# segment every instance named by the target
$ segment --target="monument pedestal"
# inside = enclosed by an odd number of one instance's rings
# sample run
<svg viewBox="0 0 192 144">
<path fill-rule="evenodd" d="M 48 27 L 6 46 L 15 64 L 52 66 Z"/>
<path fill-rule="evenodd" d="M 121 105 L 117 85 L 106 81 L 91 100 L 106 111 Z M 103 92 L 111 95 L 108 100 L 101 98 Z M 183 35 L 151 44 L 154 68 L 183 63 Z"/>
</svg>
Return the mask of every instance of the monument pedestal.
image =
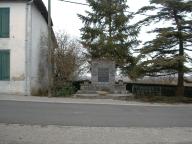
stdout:
<svg viewBox="0 0 192 144">
<path fill-rule="evenodd" d="M 90 95 L 107 96 L 111 95 L 115 96 L 119 95 L 122 96 L 126 96 L 130 95 L 128 91 L 126 89 L 126 85 L 122 82 L 124 81 L 120 81 L 117 83 L 115 83 L 115 76 L 116 70 L 114 61 L 106 60 L 103 59 L 101 60 L 96 59 L 98 60 L 93 60 L 91 64 L 91 72 L 92 76 L 91 78 L 91 82 L 86 82 L 81 85 L 81 89 L 78 91 L 76 95 Z"/>
<path fill-rule="evenodd" d="M 124 84 L 119 83 L 112 85 L 96 85 L 89 83 L 85 83 L 81 85 L 81 89 L 77 92 L 83 94 L 83 93 L 87 94 L 91 93 L 89 94 L 95 94 L 99 92 L 97 91 L 101 91 L 106 92 L 110 94 L 126 94 L 129 92 L 126 89 L 126 85 Z"/>
</svg>

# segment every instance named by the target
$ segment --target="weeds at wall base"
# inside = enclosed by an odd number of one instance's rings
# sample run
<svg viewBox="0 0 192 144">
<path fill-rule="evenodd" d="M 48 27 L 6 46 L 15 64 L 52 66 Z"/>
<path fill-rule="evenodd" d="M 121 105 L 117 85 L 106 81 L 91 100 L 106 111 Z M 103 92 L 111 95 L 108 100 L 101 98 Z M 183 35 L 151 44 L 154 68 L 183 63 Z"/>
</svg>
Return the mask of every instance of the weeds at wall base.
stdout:
<svg viewBox="0 0 192 144">
<path fill-rule="evenodd" d="M 192 98 L 190 97 L 178 97 L 174 96 L 170 97 L 162 96 L 135 96 L 134 99 L 136 101 L 144 102 L 157 103 L 171 103 L 169 104 L 174 103 L 180 103 L 191 104 L 192 102 Z"/>
</svg>

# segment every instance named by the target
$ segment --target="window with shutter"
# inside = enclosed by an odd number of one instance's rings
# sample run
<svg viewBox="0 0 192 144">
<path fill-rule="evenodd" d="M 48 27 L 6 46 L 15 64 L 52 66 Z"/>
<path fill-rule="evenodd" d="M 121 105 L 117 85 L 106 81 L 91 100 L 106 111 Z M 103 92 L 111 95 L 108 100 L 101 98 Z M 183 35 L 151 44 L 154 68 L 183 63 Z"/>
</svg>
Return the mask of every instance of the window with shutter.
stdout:
<svg viewBox="0 0 192 144">
<path fill-rule="evenodd" d="M 0 80 L 10 80 L 10 51 L 8 50 L 0 50 Z"/>
<path fill-rule="evenodd" d="M 0 38 L 8 38 L 9 36 L 9 31 L 10 27 L 9 29 L 10 25 L 10 8 L 0 8 Z"/>
</svg>

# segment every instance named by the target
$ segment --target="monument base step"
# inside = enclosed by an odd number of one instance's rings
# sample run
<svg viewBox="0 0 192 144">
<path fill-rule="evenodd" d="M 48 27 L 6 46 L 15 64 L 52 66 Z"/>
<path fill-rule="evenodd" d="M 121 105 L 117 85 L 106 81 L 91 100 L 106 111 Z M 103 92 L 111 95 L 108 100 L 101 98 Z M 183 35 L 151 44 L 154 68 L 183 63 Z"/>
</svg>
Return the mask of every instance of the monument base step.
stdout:
<svg viewBox="0 0 192 144">
<path fill-rule="evenodd" d="M 94 90 L 78 90 L 77 94 L 96 94 L 98 93 Z"/>
<path fill-rule="evenodd" d="M 99 93 L 91 94 L 78 94 L 80 93 L 76 94 L 75 93 L 74 97 L 79 98 L 84 98 L 99 99 L 126 99 L 132 97 L 134 96 L 130 93 L 126 94 L 97 94 Z"/>
<path fill-rule="evenodd" d="M 119 91 L 115 92 L 117 91 L 111 92 L 96 90 L 78 90 L 77 94 L 95 94 L 104 95 L 108 94 L 119 95 L 126 95 L 131 93 L 128 91 Z"/>
</svg>

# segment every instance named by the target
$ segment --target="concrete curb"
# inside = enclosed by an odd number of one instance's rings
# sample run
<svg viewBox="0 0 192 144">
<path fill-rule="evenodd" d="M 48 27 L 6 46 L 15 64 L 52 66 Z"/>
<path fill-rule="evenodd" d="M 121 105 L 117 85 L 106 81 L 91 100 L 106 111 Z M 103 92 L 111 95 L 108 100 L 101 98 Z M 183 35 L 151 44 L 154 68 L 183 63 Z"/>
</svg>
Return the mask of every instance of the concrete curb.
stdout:
<svg viewBox="0 0 192 144">
<path fill-rule="evenodd" d="M 82 98 L 84 99 L 78 98 L 64 98 L 46 97 L 30 96 L 12 95 L 8 95 L 0 94 L 0 101 L 16 101 L 33 102 L 39 102 L 56 103 L 66 103 L 83 104 L 97 104 L 114 105 L 124 105 L 141 106 L 192 106 L 192 104 L 167 104 L 149 103 L 145 103 L 133 101 L 113 100 L 115 99 L 90 99 Z"/>
</svg>

